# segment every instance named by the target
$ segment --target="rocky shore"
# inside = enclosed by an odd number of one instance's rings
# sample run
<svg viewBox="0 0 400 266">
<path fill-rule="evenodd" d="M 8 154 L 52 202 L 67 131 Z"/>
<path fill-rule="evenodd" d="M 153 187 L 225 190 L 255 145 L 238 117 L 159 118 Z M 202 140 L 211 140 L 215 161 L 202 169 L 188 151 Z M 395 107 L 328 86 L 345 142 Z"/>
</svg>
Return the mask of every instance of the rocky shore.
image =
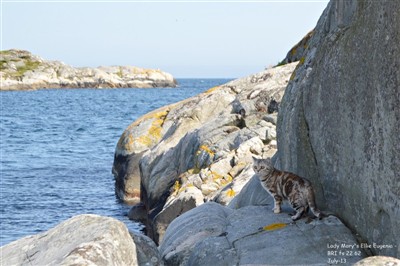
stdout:
<svg viewBox="0 0 400 266">
<path fill-rule="evenodd" d="M 251 250 L 240 250 L 235 245 L 243 239 L 228 237 L 241 228 L 247 228 L 254 215 L 246 212 L 242 220 L 236 214 L 251 208 L 256 216 L 260 213 L 272 224 L 287 224 L 258 205 L 268 205 L 268 195 L 252 177 L 251 155 L 272 156 L 276 167 L 311 179 L 317 192 L 317 204 L 323 209 L 336 214 L 326 220 L 325 234 L 315 235 L 313 250 L 335 242 L 346 245 L 358 244 L 357 258 L 342 258 L 353 263 L 364 256 L 375 254 L 398 257 L 400 253 L 399 232 L 399 192 L 397 188 L 400 156 L 399 147 L 400 110 L 392 108 L 400 104 L 398 80 L 400 73 L 395 66 L 397 57 L 389 56 L 399 54 L 397 27 L 388 25 L 400 25 L 395 10 L 400 10 L 400 6 L 388 0 L 381 6 L 372 1 L 331 1 L 314 29 L 290 51 L 283 62 L 300 61 L 274 68 L 222 85 L 190 99 L 162 108 L 137 120 L 123 133 L 116 148 L 113 172 L 116 179 L 116 194 L 125 201 L 141 201 L 130 212 L 131 219 L 143 221 L 147 227 L 147 234 L 159 245 L 164 260 L 169 264 L 192 264 L 199 259 L 199 251 L 204 259 L 218 258 L 217 250 L 231 255 L 228 263 L 250 263 L 242 256 L 257 258 L 259 253 L 268 254 L 265 245 L 283 244 L 282 236 L 290 227 L 278 228 L 283 232 L 252 246 Z M 379 33 L 368 43 L 363 41 L 371 25 L 379 25 Z M 256 243 L 255 227 L 243 233 L 242 237 L 252 243 Z M 368 54 L 381 55 L 365 67 L 360 61 Z M 306 234 L 292 233 L 292 241 L 306 242 Z M 316 264 L 326 264 L 330 258 L 326 254 L 318 259 L 310 253 Z M 207 216 L 214 212 L 213 207 L 226 214 L 208 220 Z M 269 256 L 261 259 L 258 263 L 278 263 Z M 290 254 L 284 254 L 287 264 L 297 264 L 290 260 Z M 309 232 L 321 226 L 312 221 Z M 304 264 L 313 260 L 303 254 Z M 207 202 L 214 202 L 228 207 L 218 207 Z M 217 248 L 212 242 L 219 243 Z"/>
<path fill-rule="evenodd" d="M 95 215 L 85 214 L 76 216 L 43 233 L 23 238 L 4 246 L 0 247 L 0 265 L 122 265 L 160 265 L 161 259 L 156 246 L 150 239 L 143 235 L 129 232 L 127 228 L 123 223 L 112 218 Z"/>
<path fill-rule="evenodd" d="M 1 248 L 3 264 L 24 264 L 49 254 L 47 261 L 70 265 L 86 259 L 82 264 L 119 265 L 121 252 L 127 256 L 121 264 L 158 265 L 383 265 L 400 265 L 400 211 L 399 173 L 400 169 L 400 97 L 399 93 L 400 19 L 400 2 L 364 0 L 351 1 L 339 0 L 330 2 L 313 31 L 295 47 L 303 47 L 287 54 L 286 63 L 300 57 L 298 62 L 290 63 L 221 85 L 189 99 L 156 110 L 138 119 L 125 130 L 117 144 L 113 168 L 117 196 L 127 202 L 139 202 L 129 213 L 130 218 L 146 223 L 147 236 L 134 236 L 131 241 L 125 229 L 112 229 L 109 218 L 79 216 L 72 219 L 43 234 L 19 240 Z M 331 215 L 320 220 L 307 218 L 292 223 L 289 215 L 291 208 L 285 205 L 281 214 L 272 213 L 272 199 L 253 175 L 250 157 L 254 155 L 273 158 L 276 167 L 309 178 L 315 186 L 317 206 Z M 77 239 L 63 251 L 46 250 L 50 243 L 63 243 Z M 74 235 L 68 226 L 79 220 L 81 235 Z M 92 238 L 85 235 L 94 228 L 97 233 Z M 123 231 L 122 235 L 110 236 L 110 231 Z M 104 238 L 114 244 L 103 243 Z M 62 234 L 55 234 L 57 227 Z"/>
<path fill-rule="evenodd" d="M 23 50 L 7 50 L 0 52 L 0 60 L 1 90 L 32 90 L 44 88 L 137 88 L 168 87 L 176 87 L 177 83 L 171 74 L 164 72 L 160 70 L 146 69 L 130 66 L 115 66 L 92 68 L 76 68 L 65 64 L 59 61 L 49 61 Z"/>
</svg>

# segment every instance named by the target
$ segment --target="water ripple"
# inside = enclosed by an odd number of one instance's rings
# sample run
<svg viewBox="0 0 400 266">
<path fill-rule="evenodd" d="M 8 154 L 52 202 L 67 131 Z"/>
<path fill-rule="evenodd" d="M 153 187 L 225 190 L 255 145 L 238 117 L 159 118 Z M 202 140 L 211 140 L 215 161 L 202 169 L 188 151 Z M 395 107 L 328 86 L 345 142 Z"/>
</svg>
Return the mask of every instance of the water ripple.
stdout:
<svg viewBox="0 0 400 266">
<path fill-rule="evenodd" d="M 18 238 L 47 230 L 62 221 L 78 214 L 91 213 L 114 217 L 126 223 L 130 230 L 140 230 L 142 225 L 129 221 L 126 215 L 129 207 L 117 200 L 114 194 L 114 180 L 111 171 L 115 146 L 121 134 L 128 125 L 140 116 L 156 108 L 190 97 L 218 84 L 224 83 L 228 80 L 208 80 L 202 83 L 198 80 L 180 80 L 181 86 L 176 89 L 146 89 L 80 90 L 44 90 L 25 92 L 14 91 L 0 92 L 2 103 L 2 109 L 0 121 L 1 131 L 0 143 L 1 147 L 1 184 L 0 203 L 1 223 L 0 246 Z"/>
</svg>

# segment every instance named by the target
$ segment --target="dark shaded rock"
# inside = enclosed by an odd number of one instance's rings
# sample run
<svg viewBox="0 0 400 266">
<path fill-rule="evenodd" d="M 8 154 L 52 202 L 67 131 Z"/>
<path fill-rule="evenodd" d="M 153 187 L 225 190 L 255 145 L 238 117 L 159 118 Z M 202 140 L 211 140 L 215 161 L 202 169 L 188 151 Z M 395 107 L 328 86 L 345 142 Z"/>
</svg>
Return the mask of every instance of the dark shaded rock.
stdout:
<svg viewBox="0 0 400 266">
<path fill-rule="evenodd" d="M 134 204 L 140 202 L 140 172 L 137 166 L 142 156 L 143 152 L 136 153 L 138 154 L 122 155 L 122 154 L 114 156 L 114 162 L 112 171 L 114 175 L 115 181 L 115 192 L 118 197 L 119 198 L 128 203 Z"/>
<path fill-rule="evenodd" d="M 279 104 L 275 99 L 271 99 L 271 101 L 269 102 L 267 110 L 269 114 L 271 114 L 275 112 L 278 112 L 279 110 Z"/>
<path fill-rule="evenodd" d="M 163 261 L 156 245 L 150 238 L 142 234 L 134 232 L 130 232 L 131 235 L 136 246 L 136 249 L 138 265 L 143 266 L 160 266 L 164 265 Z"/>
<path fill-rule="evenodd" d="M 302 61 L 304 61 L 304 57 L 308 48 L 310 44 L 310 41 L 316 30 L 312 30 L 304 36 L 303 39 L 290 49 L 286 56 L 278 65 L 281 65 L 293 62 Z"/>
<path fill-rule="evenodd" d="M 128 218 L 131 220 L 138 221 L 144 223 L 145 223 L 147 216 L 147 212 L 145 207 L 143 203 L 139 203 L 131 207 L 128 213 Z"/>
</svg>

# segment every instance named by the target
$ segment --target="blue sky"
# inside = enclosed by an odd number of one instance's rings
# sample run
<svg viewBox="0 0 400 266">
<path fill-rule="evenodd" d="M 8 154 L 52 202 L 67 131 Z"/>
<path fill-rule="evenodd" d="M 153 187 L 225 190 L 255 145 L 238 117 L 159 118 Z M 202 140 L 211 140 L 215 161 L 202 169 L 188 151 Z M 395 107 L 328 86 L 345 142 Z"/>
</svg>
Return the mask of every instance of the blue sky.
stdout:
<svg viewBox="0 0 400 266">
<path fill-rule="evenodd" d="M 287 51 L 315 26 L 328 1 L 300 1 L 198 2 L 161 2 L 132 2 L 126 1 L 104 2 L 54 1 L 28 2 L 5 0 L 2 4 L 2 50 L 15 48 L 28 50 L 46 59 L 62 61 L 73 66 L 128 65 L 150 68 L 159 68 L 172 74 L 177 78 L 200 77 L 240 77 L 261 71 L 267 66 L 274 65 L 286 56 Z"/>
</svg>

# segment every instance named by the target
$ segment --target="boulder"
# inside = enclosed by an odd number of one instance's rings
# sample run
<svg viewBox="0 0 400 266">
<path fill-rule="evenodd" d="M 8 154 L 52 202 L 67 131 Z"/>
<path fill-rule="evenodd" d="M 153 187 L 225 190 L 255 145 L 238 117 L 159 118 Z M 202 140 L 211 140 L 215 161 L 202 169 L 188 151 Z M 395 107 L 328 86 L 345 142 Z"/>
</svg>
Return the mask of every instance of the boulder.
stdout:
<svg viewBox="0 0 400 266">
<path fill-rule="evenodd" d="M 136 247 L 137 265 L 144 266 L 163 266 L 164 264 L 157 246 L 156 245 L 150 238 L 141 233 L 135 232 L 130 232 L 131 236 L 133 239 Z M 112 264 L 115 265 L 119 265 L 116 263 Z M 124 265 L 130 265 L 128 264 L 121 264 Z"/>
<path fill-rule="evenodd" d="M 139 197 L 149 216 L 146 225 L 147 233 L 158 243 L 162 239 L 165 229 L 172 220 L 188 210 L 209 201 L 214 201 L 227 205 L 254 174 L 249 164 L 252 154 L 271 156 L 276 152 L 276 132 L 273 117 L 268 111 L 268 107 L 272 101 L 279 102 L 283 95 L 283 91 L 297 63 L 293 63 L 282 67 L 274 68 L 216 87 L 189 99 L 156 110 L 140 118 L 127 128 L 117 144 L 113 168 L 116 184 L 117 195 L 125 201 L 133 201 Z M 132 211 L 131 217 L 139 216 Z M 268 122 L 263 117 L 271 117 Z"/>
<path fill-rule="evenodd" d="M 136 246 L 125 225 L 116 219 L 94 215 L 85 214 L 76 216 L 43 233 L 23 238 L 10 243 L 0 248 L 1 258 L 0 256 L 0 265 L 138 265 Z"/>
<path fill-rule="evenodd" d="M 368 257 L 359 261 L 352 266 L 386 266 L 391 265 L 395 266 L 400 265 L 400 260 L 396 258 L 385 256 L 371 256 L 373 257 Z"/>
<path fill-rule="evenodd" d="M 365 257 L 365 253 L 359 246 L 349 229 L 335 216 L 330 216 L 321 220 L 312 220 L 302 219 L 293 223 L 288 213 L 288 208 L 283 208 L 283 214 L 274 214 L 272 210 L 272 197 L 269 202 L 266 206 L 249 206 L 234 210 L 212 202 L 206 203 L 181 215 L 170 224 L 160 245 L 159 249 L 166 265 L 315 265 L 335 264 L 339 261 L 348 264 L 354 263 Z"/>
<path fill-rule="evenodd" d="M 400 73 L 400 33 L 400 2 L 388 0 L 381 1 L 365 0 L 350 1 L 339 0 L 330 2 L 319 21 L 310 40 L 304 58 L 297 67 L 285 92 L 280 108 L 277 131 L 278 157 L 276 167 L 309 178 L 315 186 L 318 205 L 335 213 L 352 229 L 371 245 L 389 245 L 393 248 L 371 248 L 375 254 L 400 257 L 400 188 L 399 184 L 400 162 Z"/>
<path fill-rule="evenodd" d="M 176 87 L 176 82 L 172 75 L 160 70 L 146 69 L 130 66 L 118 66 L 91 68 L 75 68 L 58 61 L 51 61 L 45 60 L 27 51 L 14 49 L 10 50 L 0 51 L 1 59 L 0 65 L 1 81 L 1 90 L 30 90 L 44 88 L 139 88 L 162 87 Z"/>
</svg>

